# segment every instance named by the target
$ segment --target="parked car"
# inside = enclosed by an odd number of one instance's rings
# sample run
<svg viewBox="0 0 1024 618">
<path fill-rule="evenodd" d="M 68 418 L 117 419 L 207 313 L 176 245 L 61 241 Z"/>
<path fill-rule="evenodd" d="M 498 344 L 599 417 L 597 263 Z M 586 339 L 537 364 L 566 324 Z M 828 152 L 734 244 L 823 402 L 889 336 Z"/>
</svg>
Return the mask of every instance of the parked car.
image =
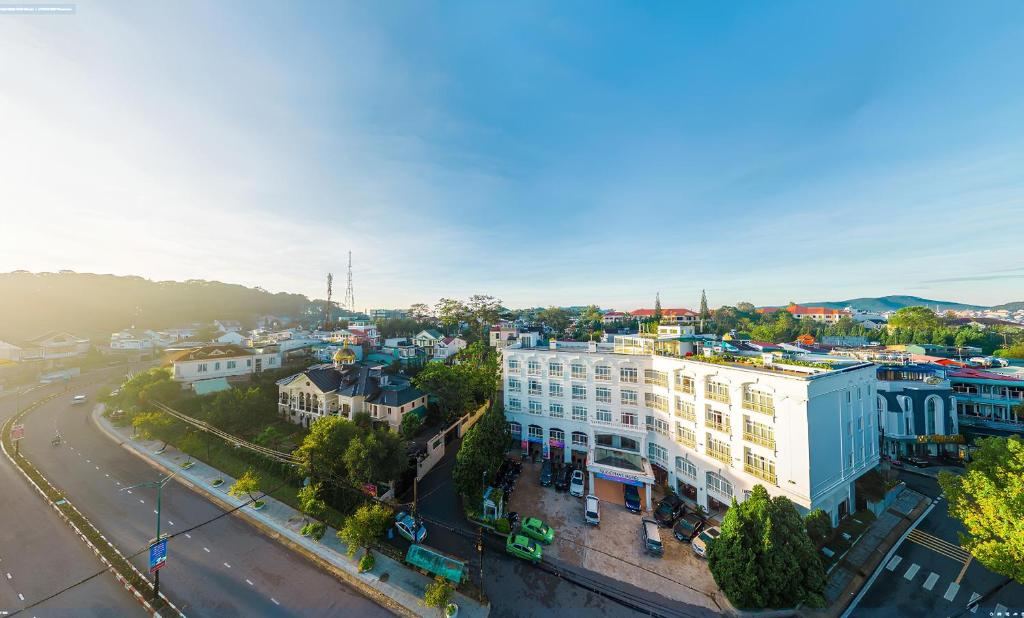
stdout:
<svg viewBox="0 0 1024 618">
<path fill-rule="evenodd" d="M 591 525 L 598 526 L 600 523 L 600 514 L 599 499 L 593 495 L 587 495 L 585 499 L 585 522 Z"/>
<path fill-rule="evenodd" d="M 554 538 L 554 530 L 540 519 L 535 517 L 529 517 L 523 521 L 521 528 L 521 532 L 535 540 L 539 541 L 545 544 L 549 544 L 553 542 Z"/>
<path fill-rule="evenodd" d="M 545 460 L 542 464 L 539 478 L 540 486 L 548 486 L 552 485 L 553 479 L 553 472 L 552 465 L 550 460 Z"/>
<path fill-rule="evenodd" d="M 721 534 L 721 530 L 716 527 L 712 526 L 706 528 L 691 541 L 691 546 L 695 554 L 706 559 L 707 552 L 711 545 Z"/>
<path fill-rule="evenodd" d="M 690 543 L 703 529 L 705 525 L 704 521 L 697 513 L 686 513 L 676 522 L 673 528 L 673 535 L 681 542 Z"/>
<path fill-rule="evenodd" d="M 506 552 L 514 556 L 537 563 L 541 562 L 542 554 L 542 549 L 540 545 L 533 540 L 522 534 L 513 534 L 508 537 L 506 544 Z"/>
<path fill-rule="evenodd" d="M 566 491 L 569 487 L 572 470 L 570 466 L 561 466 L 558 470 L 555 476 L 554 486 L 557 491 Z"/>
<path fill-rule="evenodd" d="M 624 503 L 626 508 L 631 512 L 639 514 L 641 511 L 641 506 L 639 492 L 636 486 L 630 485 L 624 485 Z"/>
<path fill-rule="evenodd" d="M 415 543 L 421 543 L 425 540 L 427 533 L 426 527 L 422 522 L 418 522 L 413 516 L 403 511 L 396 516 L 395 526 L 399 534 L 408 541 Z"/>
<path fill-rule="evenodd" d="M 584 476 L 582 470 L 574 470 L 571 478 L 569 492 L 571 496 L 582 497 L 584 494 Z"/>
<path fill-rule="evenodd" d="M 681 498 L 674 493 L 668 493 L 658 504 L 654 511 L 654 518 L 658 523 L 664 527 L 671 527 L 677 519 L 685 513 L 685 506 Z"/>
<path fill-rule="evenodd" d="M 659 522 L 644 518 L 642 521 L 641 531 L 644 547 L 644 551 L 650 555 L 659 556 L 663 555 L 663 547 L 660 535 Z"/>
<path fill-rule="evenodd" d="M 74 396 L 72 400 L 72 404 L 76 405 L 85 403 L 87 399 L 86 395 L 82 394 Z"/>
<path fill-rule="evenodd" d="M 916 467 L 928 467 L 932 464 L 929 460 L 921 457 L 911 456 L 907 456 L 904 461 L 909 464 Z"/>
</svg>

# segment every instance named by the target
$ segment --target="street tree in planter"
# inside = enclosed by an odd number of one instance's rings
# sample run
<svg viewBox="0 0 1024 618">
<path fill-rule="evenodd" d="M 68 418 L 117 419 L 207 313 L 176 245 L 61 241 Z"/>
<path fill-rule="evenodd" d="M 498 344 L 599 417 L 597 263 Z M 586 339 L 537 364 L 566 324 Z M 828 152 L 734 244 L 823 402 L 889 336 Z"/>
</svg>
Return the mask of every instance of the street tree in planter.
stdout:
<svg viewBox="0 0 1024 618">
<path fill-rule="evenodd" d="M 301 488 L 297 493 L 297 497 L 299 501 L 300 507 L 304 514 L 316 520 L 321 519 L 326 512 L 327 506 L 323 500 L 319 498 L 321 487 L 320 483 L 311 483 Z M 308 518 L 306 523 L 301 530 L 302 534 L 319 541 L 324 535 L 326 528 L 325 524 L 320 521 L 309 521 Z"/>
<path fill-rule="evenodd" d="M 229 489 L 229 494 L 235 497 L 240 497 L 245 496 L 251 501 L 254 509 L 258 510 L 263 507 L 265 503 L 257 498 L 253 495 L 260 492 L 260 479 L 259 475 L 255 473 L 253 469 L 249 467 L 246 471 Z"/>
<path fill-rule="evenodd" d="M 818 607 L 824 604 L 823 593 L 826 581 L 824 569 L 801 518 L 793 504 L 785 497 L 771 498 L 763 486 L 755 485 L 749 497 L 740 504 L 733 499 L 731 507 L 724 517 L 720 536 L 711 545 L 708 552 L 708 564 L 716 582 L 733 604 L 743 609 L 791 608 L 799 603 Z"/>
<path fill-rule="evenodd" d="M 337 533 L 337 537 L 347 544 L 347 552 L 349 556 L 354 556 L 360 547 L 365 550 L 364 557 L 370 556 L 370 546 L 385 533 L 391 522 L 392 516 L 391 511 L 383 505 L 375 502 L 361 506 L 351 515 L 347 518 L 341 528 Z"/>
<path fill-rule="evenodd" d="M 1024 441 L 1017 436 L 1007 438 L 997 437 L 978 439 L 976 443 L 979 449 L 972 453 L 972 461 L 966 465 L 966 473 L 959 475 L 943 472 L 939 473 L 939 483 L 946 495 L 950 515 L 960 520 L 967 530 L 967 534 L 959 534 L 962 544 L 984 567 L 1024 584 L 1024 507 Z"/>
<path fill-rule="evenodd" d="M 437 576 L 434 581 L 427 585 L 424 592 L 424 604 L 429 607 L 437 608 L 444 616 L 449 617 L 454 616 L 458 608 L 452 601 L 454 593 L 454 589 L 450 582 L 443 577 Z"/>
</svg>

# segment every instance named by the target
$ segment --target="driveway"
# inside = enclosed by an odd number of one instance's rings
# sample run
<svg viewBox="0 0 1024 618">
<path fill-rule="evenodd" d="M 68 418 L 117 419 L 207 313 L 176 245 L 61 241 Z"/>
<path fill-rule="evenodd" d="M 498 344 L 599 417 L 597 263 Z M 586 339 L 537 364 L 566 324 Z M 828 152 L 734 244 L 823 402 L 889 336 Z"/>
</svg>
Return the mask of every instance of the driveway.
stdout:
<svg viewBox="0 0 1024 618">
<path fill-rule="evenodd" d="M 529 516 L 539 517 L 556 529 L 555 543 L 545 548 L 545 561 L 581 568 L 645 590 L 657 591 L 661 596 L 698 608 L 718 612 L 732 608 L 715 583 L 705 562 L 692 553 L 689 544 L 677 542 L 669 529 L 661 528 L 664 553 L 663 557 L 653 557 L 643 551 L 641 536 L 641 516 L 628 512 L 621 503 L 601 501 L 601 525 L 595 528 L 584 523 L 583 499 L 538 484 L 540 464 L 526 463 L 514 490 L 508 511 L 517 511 L 523 519 Z M 649 511 L 643 517 L 651 517 Z"/>
</svg>

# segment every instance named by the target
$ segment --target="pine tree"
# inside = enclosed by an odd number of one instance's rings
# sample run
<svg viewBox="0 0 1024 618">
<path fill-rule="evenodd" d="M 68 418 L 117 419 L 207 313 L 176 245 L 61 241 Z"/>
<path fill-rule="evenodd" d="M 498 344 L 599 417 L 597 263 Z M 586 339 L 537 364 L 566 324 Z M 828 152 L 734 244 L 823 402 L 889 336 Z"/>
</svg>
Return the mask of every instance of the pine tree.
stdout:
<svg viewBox="0 0 1024 618">
<path fill-rule="evenodd" d="M 700 328 L 700 332 L 704 333 L 706 322 L 710 320 L 711 316 L 710 311 L 708 307 L 705 290 L 702 289 L 699 312 Z"/>
<path fill-rule="evenodd" d="M 660 292 L 656 293 L 656 297 L 653 316 L 655 321 L 660 322 L 662 315 L 662 311 L 660 299 Z"/>
</svg>

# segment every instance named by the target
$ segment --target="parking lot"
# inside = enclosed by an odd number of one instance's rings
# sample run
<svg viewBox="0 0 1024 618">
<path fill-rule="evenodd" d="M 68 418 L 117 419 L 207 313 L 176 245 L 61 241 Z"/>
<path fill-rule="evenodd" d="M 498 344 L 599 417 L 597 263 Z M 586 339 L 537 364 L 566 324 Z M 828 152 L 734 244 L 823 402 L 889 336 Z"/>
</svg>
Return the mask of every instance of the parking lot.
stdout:
<svg viewBox="0 0 1024 618">
<path fill-rule="evenodd" d="M 539 484 L 540 463 L 525 463 L 507 510 L 518 512 L 523 519 L 530 516 L 539 517 L 555 529 L 555 543 L 544 547 L 544 559 L 584 568 L 612 577 L 644 589 L 655 591 L 667 598 L 716 611 L 721 611 L 731 607 L 714 582 L 705 561 L 694 555 L 689 544 L 679 542 L 672 535 L 671 529 L 661 528 L 661 537 L 665 553 L 659 558 L 644 553 L 641 535 L 641 517 L 626 510 L 622 502 L 601 501 L 601 522 L 598 528 L 584 523 L 583 499 Z M 644 512 L 643 517 L 651 517 L 651 512 Z"/>
</svg>

